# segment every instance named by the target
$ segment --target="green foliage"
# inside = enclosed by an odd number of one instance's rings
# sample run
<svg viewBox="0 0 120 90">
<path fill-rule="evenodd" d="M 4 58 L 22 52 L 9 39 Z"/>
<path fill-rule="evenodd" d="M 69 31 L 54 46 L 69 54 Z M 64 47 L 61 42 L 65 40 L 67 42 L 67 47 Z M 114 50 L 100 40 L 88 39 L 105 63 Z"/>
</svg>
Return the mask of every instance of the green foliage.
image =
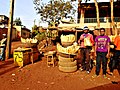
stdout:
<svg viewBox="0 0 120 90">
<path fill-rule="evenodd" d="M 76 11 L 73 6 L 72 3 L 73 1 L 77 1 L 75 0 L 68 1 L 60 0 L 51 0 L 46 4 L 47 3 L 42 3 L 42 0 L 34 0 L 33 3 L 34 1 L 36 12 L 37 10 L 37 14 L 40 14 L 41 20 L 44 21 L 51 21 L 49 22 L 54 21 L 55 22 L 57 20 L 61 19 L 61 18 L 66 16 L 66 14 L 70 14 L 74 15 Z"/>
<path fill-rule="evenodd" d="M 40 28 L 36 25 L 35 24 L 32 28 L 32 30 L 38 30 Z"/>
<path fill-rule="evenodd" d="M 32 28 L 32 37 L 36 36 L 39 32 L 39 27 L 36 25 L 35 24 Z"/>
<path fill-rule="evenodd" d="M 34 37 L 39 41 L 43 41 L 41 40 L 46 39 L 46 32 L 41 32 L 43 33 L 39 33 Z"/>
<path fill-rule="evenodd" d="M 56 39 L 56 38 L 58 35 L 58 31 L 56 30 L 52 30 L 54 31 L 49 30 L 48 32 L 44 31 L 45 32 L 39 32 L 35 37 L 38 41 L 42 41 L 44 39 L 49 38 Z"/>
<path fill-rule="evenodd" d="M 14 25 L 21 26 L 22 26 L 22 23 L 20 18 L 16 18 L 14 22 L 13 21 Z"/>
</svg>

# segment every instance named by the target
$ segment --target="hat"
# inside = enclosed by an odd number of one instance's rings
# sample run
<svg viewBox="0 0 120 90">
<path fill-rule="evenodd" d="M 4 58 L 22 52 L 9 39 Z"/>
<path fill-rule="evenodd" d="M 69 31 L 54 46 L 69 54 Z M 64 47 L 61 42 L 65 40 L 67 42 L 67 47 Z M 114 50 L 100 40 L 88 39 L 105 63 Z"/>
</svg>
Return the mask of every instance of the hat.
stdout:
<svg viewBox="0 0 120 90">
<path fill-rule="evenodd" d="M 88 30 L 90 29 L 86 26 L 82 29 L 84 30 Z"/>
</svg>

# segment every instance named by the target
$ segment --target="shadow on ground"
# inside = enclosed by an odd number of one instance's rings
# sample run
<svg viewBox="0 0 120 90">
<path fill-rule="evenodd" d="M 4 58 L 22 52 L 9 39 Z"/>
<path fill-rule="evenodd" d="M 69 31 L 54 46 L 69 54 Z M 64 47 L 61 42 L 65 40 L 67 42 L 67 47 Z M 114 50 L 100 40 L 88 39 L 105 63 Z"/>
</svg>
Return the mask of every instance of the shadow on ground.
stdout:
<svg viewBox="0 0 120 90">
<path fill-rule="evenodd" d="M 11 65 L 14 63 L 13 60 L 7 60 L 9 61 L 4 61 L 0 62 L 0 75 L 2 75 L 6 73 L 15 69 L 16 68 L 18 68 L 14 65 Z"/>
<path fill-rule="evenodd" d="M 110 84 L 107 84 L 96 87 L 88 89 L 86 90 L 120 90 L 120 80 L 119 82 L 113 81 L 112 80 Z"/>
</svg>

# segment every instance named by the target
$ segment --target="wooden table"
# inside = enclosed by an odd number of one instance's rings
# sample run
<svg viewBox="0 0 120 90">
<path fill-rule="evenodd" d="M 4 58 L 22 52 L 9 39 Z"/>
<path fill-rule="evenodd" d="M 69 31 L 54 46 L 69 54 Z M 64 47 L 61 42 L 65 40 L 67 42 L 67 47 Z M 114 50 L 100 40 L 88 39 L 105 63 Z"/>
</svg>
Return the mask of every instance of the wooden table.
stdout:
<svg viewBox="0 0 120 90">
<path fill-rule="evenodd" d="M 33 65 L 33 50 L 30 48 L 17 48 L 19 49 L 15 49 L 13 54 L 14 60 L 14 64 L 18 66 L 22 67 L 27 64 L 31 62 L 32 62 Z"/>
</svg>

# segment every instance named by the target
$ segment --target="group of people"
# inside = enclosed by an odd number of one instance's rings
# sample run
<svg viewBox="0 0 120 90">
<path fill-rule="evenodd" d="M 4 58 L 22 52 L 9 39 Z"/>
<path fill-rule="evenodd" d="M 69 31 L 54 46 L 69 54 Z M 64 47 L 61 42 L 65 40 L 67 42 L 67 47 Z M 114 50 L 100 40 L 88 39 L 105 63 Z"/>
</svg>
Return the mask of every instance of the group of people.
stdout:
<svg viewBox="0 0 120 90">
<path fill-rule="evenodd" d="M 105 28 L 100 28 L 100 35 L 96 36 L 94 40 L 93 37 L 93 35 L 89 33 L 89 29 L 86 25 L 83 29 L 83 33 L 84 31 L 83 35 L 82 33 L 78 41 L 78 43 L 80 46 L 80 51 L 81 61 L 80 68 L 78 68 L 82 71 L 86 71 L 89 74 L 91 72 L 90 63 L 90 52 L 93 46 L 94 46 L 94 51 L 95 49 L 94 54 L 96 55 L 94 55 L 96 58 L 96 67 L 95 74 L 97 77 L 100 73 L 101 65 L 102 62 L 102 66 L 103 76 L 106 76 L 107 71 L 107 67 L 108 59 L 110 56 L 110 42 L 111 42 L 109 37 L 106 35 L 105 34 Z M 115 46 L 115 56 L 114 54 L 115 58 L 114 58 L 116 61 L 118 57 L 119 59 L 120 53 L 120 32 L 118 32 L 118 34 L 115 38 L 114 44 Z M 114 67 L 111 71 L 110 69 L 110 73 L 113 74 Z M 86 38 L 87 40 L 87 42 L 86 42 Z M 87 43 L 88 43 L 89 44 L 85 44 Z"/>
</svg>

